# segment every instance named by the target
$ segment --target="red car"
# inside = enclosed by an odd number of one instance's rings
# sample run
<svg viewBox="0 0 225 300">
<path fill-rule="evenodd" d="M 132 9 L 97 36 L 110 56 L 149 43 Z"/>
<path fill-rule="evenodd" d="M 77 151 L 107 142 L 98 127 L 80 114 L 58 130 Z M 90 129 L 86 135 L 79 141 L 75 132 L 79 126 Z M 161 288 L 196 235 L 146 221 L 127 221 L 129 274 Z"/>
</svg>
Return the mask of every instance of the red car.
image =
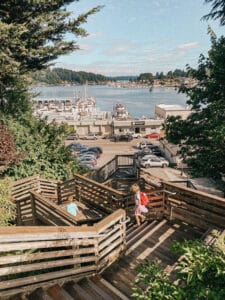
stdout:
<svg viewBox="0 0 225 300">
<path fill-rule="evenodd" d="M 145 138 L 154 138 L 156 139 L 160 138 L 160 134 L 158 133 L 150 133 L 152 134 L 147 134 L 146 133 Z"/>
</svg>

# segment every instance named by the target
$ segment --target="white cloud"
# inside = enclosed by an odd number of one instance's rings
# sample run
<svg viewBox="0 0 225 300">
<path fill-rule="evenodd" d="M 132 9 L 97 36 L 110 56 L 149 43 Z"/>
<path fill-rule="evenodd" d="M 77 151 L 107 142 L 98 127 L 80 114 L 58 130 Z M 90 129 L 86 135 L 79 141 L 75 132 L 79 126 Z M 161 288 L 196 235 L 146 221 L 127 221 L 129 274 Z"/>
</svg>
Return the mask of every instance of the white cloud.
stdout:
<svg viewBox="0 0 225 300">
<path fill-rule="evenodd" d="M 188 50 L 192 49 L 197 48 L 201 45 L 197 42 L 189 42 L 191 43 L 186 43 L 178 45 L 177 48 L 177 49 L 184 50 Z"/>
</svg>

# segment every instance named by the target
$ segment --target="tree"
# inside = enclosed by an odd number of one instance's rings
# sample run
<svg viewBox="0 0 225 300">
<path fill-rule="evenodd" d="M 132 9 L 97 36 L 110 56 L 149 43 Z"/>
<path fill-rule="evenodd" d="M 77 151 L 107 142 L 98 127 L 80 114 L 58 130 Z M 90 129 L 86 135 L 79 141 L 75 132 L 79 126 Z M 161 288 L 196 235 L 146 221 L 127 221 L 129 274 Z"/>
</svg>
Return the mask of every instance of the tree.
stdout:
<svg viewBox="0 0 225 300">
<path fill-rule="evenodd" d="M 212 3 L 212 8 L 209 14 L 206 15 L 202 18 L 206 20 L 212 19 L 215 20 L 219 19 L 221 25 L 225 25 L 225 1 L 223 0 L 205 0 L 205 3 Z"/>
<path fill-rule="evenodd" d="M 192 113 L 185 121 L 178 117 L 169 117 L 166 123 L 166 130 L 167 138 L 170 142 L 179 143 L 181 148 L 180 153 L 192 169 L 194 174 L 200 176 L 204 176 L 217 178 L 220 177 L 220 173 L 224 173 L 225 165 L 225 36 L 218 39 L 212 36 L 212 46 L 208 57 L 200 56 L 198 68 L 195 70 L 189 67 L 188 69 L 191 74 L 199 83 L 193 87 L 181 87 L 179 91 L 186 94 L 189 99 L 186 104 L 191 105 Z"/>
<path fill-rule="evenodd" d="M 142 75 L 141 73 L 137 79 L 137 81 L 145 83 L 153 84 L 154 82 L 154 78 L 152 73 L 142 73 Z"/>
<path fill-rule="evenodd" d="M 19 117 L 19 119 L 15 119 L 10 117 L 4 118 L 4 122 L 14 135 L 15 141 L 15 146 L 18 151 L 24 155 L 21 160 L 9 165 L 2 173 L 5 176 L 9 176 L 16 180 L 22 178 L 36 174 L 39 174 L 44 177 L 49 178 L 64 180 L 72 177 L 75 173 L 84 171 L 78 165 L 76 159 L 72 154 L 70 148 L 64 146 L 64 140 L 71 128 L 66 125 L 58 125 L 54 123 L 48 124 L 43 120 L 39 120 L 28 114 Z"/>
<path fill-rule="evenodd" d="M 87 32 L 80 26 L 86 22 L 88 17 L 99 10 L 101 7 L 95 7 L 86 13 L 82 14 L 77 17 L 73 17 L 72 13 L 66 10 L 66 6 L 76 0 L 56 0 L 52 1 L 44 0 L 6 0 L 0 2 L 0 37 L 1 35 L 0 52 L 0 108 L 2 112 L 8 112 L 8 104 L 11 100 L 8 94 L 14 93 L 17 82 L 25 79 L 25 75 L 32 71 L 40 70 L 47 67 L 51 61 L 55 59 L 60 55 L 65 55 L 79 48 L 77 44 L 74 40 L 68 40 L 68 32 L 76 37 L 82 36 L 86 36 Z"/>
<path fill-rule="evenodd" d="M 11 180 L 8 178 L 4 178 L 6 179 L 0 179 L 0 226 L 5 226 L 12 225 L 14 222 L 15 224 L 15 214 L 16 208 L 15 204 L 11 201 Z"/>
<path fill-rule="evenodd" d="M 14 163 L 18 163 L 19 161 L 23 156 L 23 154 L 18 152 L 16 148 L 16 145 L 12 131 L 10 129 L 3 125 L 0 125 L 0 175 L 3 169 L 4 171 L 6 167 L 7 169 L 7 166 Z"/>
</svg>

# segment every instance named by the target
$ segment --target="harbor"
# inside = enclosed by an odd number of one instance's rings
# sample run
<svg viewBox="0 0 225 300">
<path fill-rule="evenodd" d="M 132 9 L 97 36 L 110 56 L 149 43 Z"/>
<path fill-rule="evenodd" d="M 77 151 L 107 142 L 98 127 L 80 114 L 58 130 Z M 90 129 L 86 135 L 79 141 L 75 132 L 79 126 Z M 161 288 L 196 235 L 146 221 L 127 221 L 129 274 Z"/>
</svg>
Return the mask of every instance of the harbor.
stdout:
<svg viewBox="0 0 225 300">
<path fill-rule="evenodd" d="M 92 97 L 84 99 L 80 98 L 76 99 L 48 100 L 44 99 L 33 102 L 34 115 L 50 122 L 54 121 L 58 123 L 66 123 L 73 126 L 76 132 L 80 137 L 92 133 L 102 136 L 103 135 L 111 134 L 134 133 L 143 135 L 155 132 L 159 132 L 162 126 L 163 120 L 158 118 L 153 119 L 144 117 L 140 118 L 131 118 L 130 114 L 126 106 L 122 103 L 118 103 L 113 107 L 112 111 L 102 111 L 97 107 L 95 98 Z"/>
</svg>

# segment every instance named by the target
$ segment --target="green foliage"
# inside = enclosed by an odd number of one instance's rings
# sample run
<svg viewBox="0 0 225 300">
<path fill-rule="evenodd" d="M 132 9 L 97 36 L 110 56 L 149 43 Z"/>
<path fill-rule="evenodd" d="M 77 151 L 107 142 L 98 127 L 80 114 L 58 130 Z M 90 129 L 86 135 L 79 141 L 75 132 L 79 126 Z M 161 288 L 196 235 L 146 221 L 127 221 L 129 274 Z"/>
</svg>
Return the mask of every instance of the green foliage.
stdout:
<svg viewBox="0 0 225 300">
<path fill-rule="evenodd" d="M 6 226 L 11 225 L 14 220 L 15 216 L 15 205 L 10 201 L 11 195 L 11 181 L 9 178 L 5 178 L 5 179 L 0 180 L 0 226 Z"/>
<path fill-rule="evenodd" d="M 66 125 L 47 124 L 45 120 L 39 120 L 29 115 L 23 115 L 16 120 L 12 118 L 8 118 L 4 120 L 7 125 L 14 133 L 17 149 L 19 151 L 25 154 L 23 159 L 18 164 L 10 165 L 3 174 L 6 175 L 11 176 L 15 179 L 18 179 L 36 174 L 39 174 L 47 178 L 61 179 L 65 179 L 70 177 L 74 174 L 81 171 L 74 157 L 68 148 L 64 146 L 65 138 L 71 129 Z"/>
<path fill-rule="evenodd" d="M 49 69 L 45 70 L 47 71 L 36 72 L 33 77 L 35 81 L 39 82 L 43 82 L 47 84 L 54 84 L 71 83 L 84 84 L 85 82 L 100 83 L 107 81 L 106 77 L 102 75 L 84 72 L 78 72 L 70 70 L 59 68 L 55 68 L 51 70 Z"/>
<path fill-rule="evenodd" d="M 155 261 L 146 261 L 138 267 L 137 271 L 138 273 L 133 290 L 132 298 L 139 300 L 183 300 L 184 295 L 181 289 L 177 286 L 172 283 L 171 282 L 168 275 L 164 272 L 161 266 Z"/>
<path fill-rule="evenodd" d="M 205 0 L 205 3 L 212 3 L 212 8 L 209 14 L 205 15 L 202 19 L 209 20 L 209 19 L 218 20 L 219 18 L 221 26 L 222 25 L 225 25 L 225 1 L 223 0 Z"/>
<path fill-rule="evenodd" d="M 21 104 L 28 106 L 25 96 L 27 83 L 26 79 L 31 72 L 43 69 L 47 67 L 51 61 L 56 59 L 60 55 L 65 55 L 79 48 L 74 38 L 86 36 L 87 32 L 81 26 L 86 23 L 89 16 L 99 11 L 100 7 L 96 7 L 81 15 L 75 16 L 75 12 L 70 12 L 66 10 L 66 6 L 77 0 L 59 0 L 49 1 L 37 0 L 33 1 L 25 0 L 5 0 L 0 2 L 0 34 L 1 38 L 0 49 L 0 109 L 5 113 L 14 109 L 18 110 Z"/>
<path fill-rule="evenodd" d="M 181 154 L 193 171 L 194 175 L 220 178 L 220 173 L 224 173 L 225 165 L 225 88 L 225 36 L 218 39 L 212 36 L 212 45 L 208 58 L 201 55 L 197 71 L 189 67 L 188 70 L 194 78 L 198 81 L 198 85 L 191 87 L 181 87 L 180 92 L 185 93 L 189 99 L 187 103 L 192 108 L 193 112 L 186 121 L 179 118 L 169 117 L 166 123 L 166 129 L 167 139 L 173 143 L 179 143 L 181 147 Z"/>
<path fill-rule="evenodd" d="M 152 73 L 142 73 L 142 75 L 141 73 L 137 79 L 137 81 L 145 83 L 153 84 L 154 82 L 154 78 Z"/>
<path fill-rule="evenodd" d="M 160 265 L 154 261 L 147 261 L 140 265 L 138 269 L 138 275 L 135 284 L 133 296 L 134 299 L 142 299 L 155 300 L 160 299 L 187 300 L 191 299 L 200 300 L 221 300 L 225 299 L 225 254 L 220 249 L 213 247 L 208 247 L 200 242 L 196 241 L 187 241 L 181 244 L 178 242 L 174 243 L 173 249 L 178 255 L 183 255 L 183 259 L 181 260 L 176 268 L 176 277 L 175 281 L 170 280 L 169 274 L 165 273 Z"/>
</svg>

